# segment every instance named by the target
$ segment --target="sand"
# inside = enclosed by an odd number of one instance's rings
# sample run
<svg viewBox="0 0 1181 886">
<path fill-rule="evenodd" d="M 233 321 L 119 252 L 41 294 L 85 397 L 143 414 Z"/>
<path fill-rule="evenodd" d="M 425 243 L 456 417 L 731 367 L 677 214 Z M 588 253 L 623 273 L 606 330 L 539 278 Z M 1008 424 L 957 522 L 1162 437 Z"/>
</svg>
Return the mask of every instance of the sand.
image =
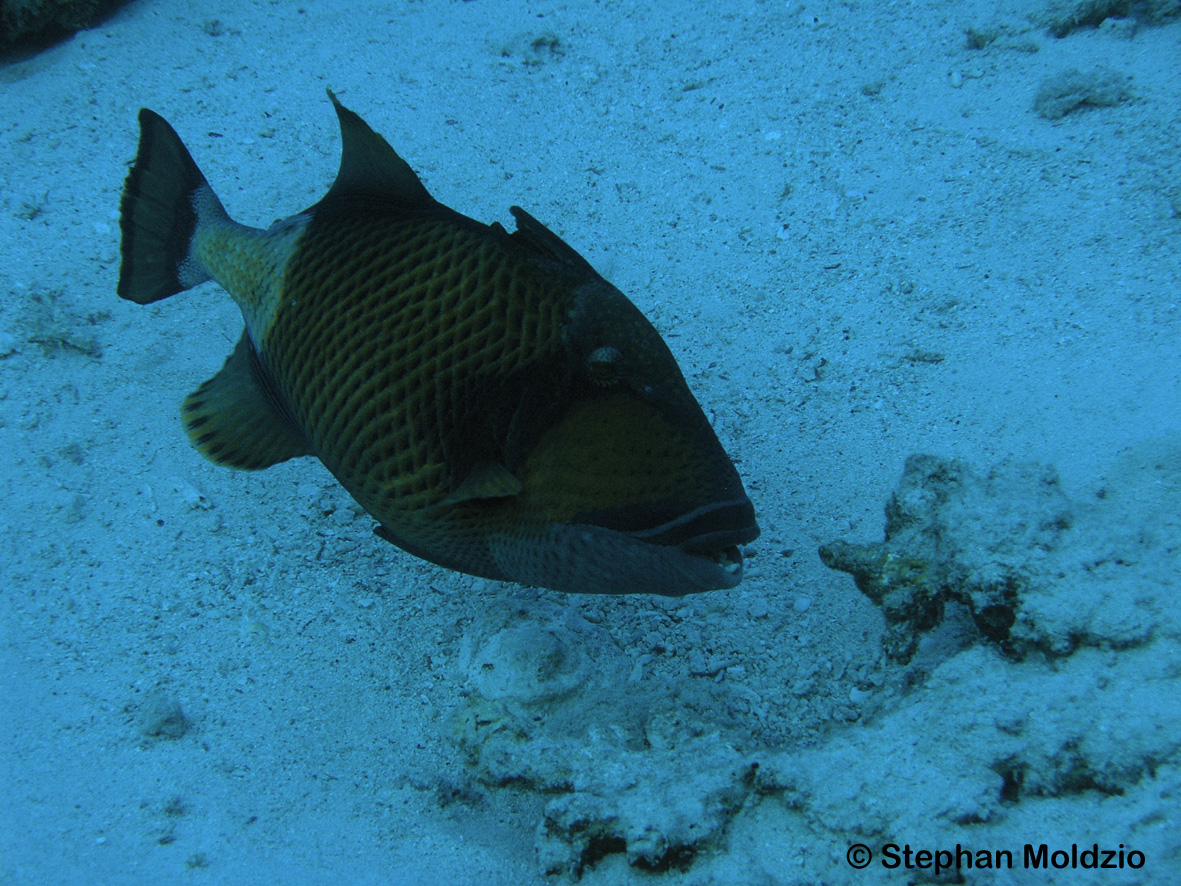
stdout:
<svg viewBox="0 0 1181 886">
<path fill-rule="evenodd" d="M 1181 883 L 1181 651 L 1176 602 L 1181 579 L 1181 26 L 1170 5 L 1010 2 L 629 4 L 604 2 L 199 3 L 139 0 L 86 32 L 0 67 L 0 478 L 3 482 L 0 881 L 13 884 L 267 883 L 694 884 L 1036 883 Z M 234 218 L 261 227 L 318 201 L 336 173 L 340 141 L 326 86 L 388 138 L 440 200 L 482 221 L 510 224 L 517 203 L 562 235 L 654 320 L 742 474 L 764 527 L 739 588 L 678 599 L 577 597 L 474 579 L 425 564 L 384 543 L 319 462 L 302 458 L 254 475 L 216 468 L 191 449 L 178 422 L 180 400 L 221 365 L 242 330 L 237 307 L 213 284 L 145 308 L 118 300 L 118 202 L 144 105 L 174 124 Z M 880 550 L 938 582 L 923 588 L 940 602 L 901 648 L 879 605 L 817 556 L 825 543 L 879 544 L 909 456 L 955 459 L 974 479 L 919 513 L 928 547 Z M 1011 579 L 1019 645 L 980 629 L 978 589 Z M 1090 847 L 1123 863 L 1113 871 L 1086 868 Z M 1056 517 L 1038 523 L 1051 475 Z"/>
</svg>

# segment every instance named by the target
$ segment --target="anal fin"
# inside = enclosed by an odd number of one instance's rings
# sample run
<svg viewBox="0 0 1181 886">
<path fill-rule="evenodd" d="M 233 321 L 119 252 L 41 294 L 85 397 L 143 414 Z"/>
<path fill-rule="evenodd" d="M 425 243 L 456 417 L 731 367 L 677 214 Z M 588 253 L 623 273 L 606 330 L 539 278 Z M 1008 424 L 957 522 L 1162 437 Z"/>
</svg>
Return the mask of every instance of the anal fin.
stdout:
<svg viewBox="0 0 1181 886">
<path fill-rule="evenodd" d="M 241 339 L 219 372 L 205 382 L 185 399 L 182 409 L 183 424 L 194 446 L 208 459 L 218 465 L 247 470 L 262 469 L 291 458 L 314 454 L 310 444 L 285 413 L 276 394 L 268 390 L 268 375 L 259 362 L 247 333 L 243 332 Z"/>
</svg>

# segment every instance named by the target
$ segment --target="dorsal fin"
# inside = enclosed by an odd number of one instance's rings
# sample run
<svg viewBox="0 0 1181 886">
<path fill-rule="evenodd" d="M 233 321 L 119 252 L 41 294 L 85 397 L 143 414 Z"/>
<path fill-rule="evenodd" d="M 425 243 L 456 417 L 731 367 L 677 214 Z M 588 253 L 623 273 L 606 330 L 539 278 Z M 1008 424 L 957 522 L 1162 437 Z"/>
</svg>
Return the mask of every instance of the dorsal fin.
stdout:
<svg viewBox="0 0 1181 886">
<path fill-rule="evenodd" d="M 512 206 L 510 211 L 517 223 L 517 230 L 509 236 L 546 258 L 579 270 L 589 271 L 595 273 L 589 262 L 558 236 L 520 207 Z"/>
<path fill-rule="evenodd" d="M 342 138 L 342 154 L 339 172 L 325 199 L 365 196 L 386 198 L 404 206 L 426 206 L 435 202 L 412 169 L 381 136 L 376 133 L 355 113 L 342 105 L 332 91 L 327 91 L 338 116 Z"/>
</svg>

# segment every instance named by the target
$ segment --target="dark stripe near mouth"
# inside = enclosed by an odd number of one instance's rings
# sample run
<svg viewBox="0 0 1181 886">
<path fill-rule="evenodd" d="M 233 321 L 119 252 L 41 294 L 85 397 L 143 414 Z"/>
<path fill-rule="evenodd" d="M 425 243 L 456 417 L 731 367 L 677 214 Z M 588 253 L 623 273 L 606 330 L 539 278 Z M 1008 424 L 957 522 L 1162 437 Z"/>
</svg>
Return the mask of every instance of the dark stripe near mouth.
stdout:
<svg viewBox="0 0 1181 886">
<path fill-rule="evenodd" d="M 711 504 L 696 509 L 652 529 L 630 532 L 631 537 L 654 544 L 679 547 L 688 552 L 709 553 L 734 545 L 749 543 L 759 536 L 752 503 L 746 497 L 741 499 Z"/>
</svg>

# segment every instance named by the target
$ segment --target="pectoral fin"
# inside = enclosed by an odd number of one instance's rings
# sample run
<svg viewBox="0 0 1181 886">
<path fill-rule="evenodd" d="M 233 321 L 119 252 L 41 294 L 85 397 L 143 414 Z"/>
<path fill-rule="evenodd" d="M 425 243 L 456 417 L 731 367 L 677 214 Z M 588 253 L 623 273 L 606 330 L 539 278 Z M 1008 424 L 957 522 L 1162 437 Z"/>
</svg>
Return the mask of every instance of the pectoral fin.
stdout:
<svg viewBox="0 0 1181 886">
<path fill-rule="evenodd" d="M 442 505 L 452 505 L 474 500 L 508 497 L 516 495 L 522 490 L 522 483 L 502 465 L 492 462 L 485 462 L 475 466 L 456 489 L 443 501 Z"/>
</svg>

